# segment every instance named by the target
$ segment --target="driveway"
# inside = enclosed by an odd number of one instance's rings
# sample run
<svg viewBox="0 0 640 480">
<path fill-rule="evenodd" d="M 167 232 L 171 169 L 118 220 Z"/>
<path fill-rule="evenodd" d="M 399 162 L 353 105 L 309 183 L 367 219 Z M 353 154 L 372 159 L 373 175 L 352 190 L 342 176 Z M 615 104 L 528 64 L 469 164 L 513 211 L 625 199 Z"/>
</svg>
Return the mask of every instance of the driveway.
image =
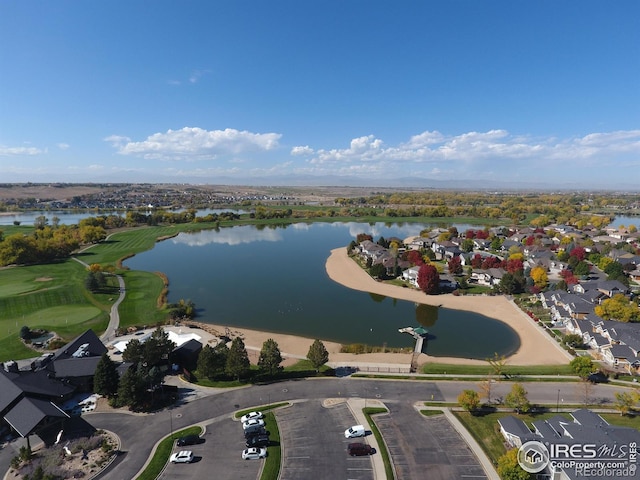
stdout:
<svg viewBox="0 0 640 480">
<path fill-rule="evenodd" d="M 425 417 L 407 403 L 390 402 L 386 403 L 389 413 L 376 415 L 374 419 L 383 436 L 394 465 L 398 480 L 422 480 L 427 477 L 436 480 L 449 480 L 454 478 L 483 479 L 487 478 L 482 467 L 473 453 L 458 433 L 443 415 Z"/>
</svg>

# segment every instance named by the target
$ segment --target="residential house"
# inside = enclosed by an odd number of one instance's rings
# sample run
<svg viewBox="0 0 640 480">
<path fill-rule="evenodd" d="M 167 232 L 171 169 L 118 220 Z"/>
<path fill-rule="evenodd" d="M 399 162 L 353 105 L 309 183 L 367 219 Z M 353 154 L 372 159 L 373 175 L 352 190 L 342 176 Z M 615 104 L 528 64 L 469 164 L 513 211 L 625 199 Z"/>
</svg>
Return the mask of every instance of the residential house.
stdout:
<svg viewBox="0 0 640 480">
<path fill-rule="evenodd" d="M 632 461 L 628 451 L 622 452 L 619 447 L 640 442 L 640 433 L 635 428 L 612 426 L 597 414 L 587 409 L 580 409 L 571 413 L 571 421 L 559 415 L 546 420 L 534 421 L 534 431 L 530 430 L 528 426 L 521 420 L 515 417 L 505 417 L 498 420 L 500 431 L 508 445 L 515 447 L 519 447 L 529 441 L 538 441 L 552 451 L 566 451 L 574 445 L 580 446 L 586 443 L 592 444 L 598 453 L 598 461 L 605 463 L 635 465 L 635 457 Z M 552 460 L 566 460 L 566 458 L 558 458 L 551 455 L 551 461 L 547 465 L 544 470 L 538 473 L 538 478 L 549 478 L 564 480 L 578 480 L 584 478 L 582 470 L 574 468 L 561 468 L 562 463 Z M 600 480 L 612 478 L 606 470 L 601 476 L 596 469 L 590 477 Z M 551 449 L 551 445 L 557 446 Z"/>
</svg>

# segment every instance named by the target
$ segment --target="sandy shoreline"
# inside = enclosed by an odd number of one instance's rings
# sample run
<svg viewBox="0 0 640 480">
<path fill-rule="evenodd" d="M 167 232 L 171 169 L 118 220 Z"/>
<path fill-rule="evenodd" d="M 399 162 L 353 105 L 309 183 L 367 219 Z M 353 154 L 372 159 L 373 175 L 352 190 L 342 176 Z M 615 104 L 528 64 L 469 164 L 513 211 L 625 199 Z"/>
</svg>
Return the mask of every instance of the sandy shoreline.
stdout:
<svg viewBox="0 0 640 480">
<path fill-rule="evenodd" d="M 330 278 L 339 283 L 352 289 L 369 292 L 404 300 L 454 309 L 472 311 L 504 322 L 518 333 L 521 344 L 516 353 L 508 357 L 508 364 L 517 365 L 539 365 L 566 364 L 571 358 L 557 343 L 516 306 L 505 297 L 501 296 L 456 296 L 449 294 L 429 296 L 418 290 L 394 286 L 375 281 L 347 255 L 346 248 L 337 248 L 332 251 L 326 263 L 326 270 Z M 434 357 L 422 354 L 419 363 L 433 362 L 465 364 L 486 364 L 485 361 L 460 358 L 444 357 Z"/>
<path fill-rule="evenodd" d="M 566 364 L 571 358 L 544 331 L 528 318 L 526 314 L 506 298 L 501 296 L 456 296 L 449 294 L 433 296 L 428 296 L 419 291 L 376 282 L 353 261 L 346 253 L 346 248 L 339 248 L 332 251 L 326 263 L 326 271 L 331 279 L 350 288 L 414 302 L 434 305 L 454 309 L 472 311 L 501 321 L 512 327 L 520 337 L 520 349 L 506 360 L 509 365 L 541 365 Z M 259 352 L 264 342 L 271 337 L 276 341 L 285 359 L 283 365 L 290 365 L 305 358 L 314 339 L 292 335 L 261 331 L 234 326 L 229 328 L 231 337 L 241 336 L 247 348 L 251 363 L 257 363 Z M 381 371 L 394 365 L 406 367 L 411 363 L 411 354 L 392 353 L 352 354 L 340 353 L 341 344 L 322 340 L 329 353 L 329 363 L 333 365 L 354 365 L 365 364 L 379 367 Z M 449 357 L 436 357 L 420 354 L 418 364 L 433 363 L 488 365 L 485 361 L 465 358 Z M 210 342 L 216 336 L 225 334 L 225 326 L 221 325 L 196 322 L 189 322 L 195 324 L 206 333 L 202 343 Z"/>
</svg>

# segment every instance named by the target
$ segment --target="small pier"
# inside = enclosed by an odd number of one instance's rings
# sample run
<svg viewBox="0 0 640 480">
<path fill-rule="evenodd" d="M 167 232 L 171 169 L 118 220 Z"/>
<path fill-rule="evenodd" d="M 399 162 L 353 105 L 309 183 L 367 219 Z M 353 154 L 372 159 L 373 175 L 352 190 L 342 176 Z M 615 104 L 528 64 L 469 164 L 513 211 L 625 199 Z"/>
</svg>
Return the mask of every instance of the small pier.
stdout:
<svg viewBox="0 0 640 480">
<path fill-rule="evenodd" d="M 407 333 L 411 335 L 415 338 L 416 342 L 414 348 L 411 364 L 411 372 L 415 372 L 417 369 L 417 359 L 422 351 L 424 341 L 428 335 L 428 331 L 422 327 L 405 327 L 398 330 L 401 333 Z"/>
</svg>

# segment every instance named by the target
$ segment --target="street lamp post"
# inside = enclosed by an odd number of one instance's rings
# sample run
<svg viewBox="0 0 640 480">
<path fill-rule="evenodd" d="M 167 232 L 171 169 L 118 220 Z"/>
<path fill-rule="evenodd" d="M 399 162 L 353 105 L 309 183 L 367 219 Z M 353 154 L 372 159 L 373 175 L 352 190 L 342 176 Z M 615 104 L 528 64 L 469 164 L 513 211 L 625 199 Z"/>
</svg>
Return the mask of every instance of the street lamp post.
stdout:
<svg viewBox="0 0 640 480">
<path fill-rule="evenodd" d="M 557 398 L 556 412 L 558 413 L 559 409 L 560 392 L 560 389 L 558 389 Z"/>
</svg>

